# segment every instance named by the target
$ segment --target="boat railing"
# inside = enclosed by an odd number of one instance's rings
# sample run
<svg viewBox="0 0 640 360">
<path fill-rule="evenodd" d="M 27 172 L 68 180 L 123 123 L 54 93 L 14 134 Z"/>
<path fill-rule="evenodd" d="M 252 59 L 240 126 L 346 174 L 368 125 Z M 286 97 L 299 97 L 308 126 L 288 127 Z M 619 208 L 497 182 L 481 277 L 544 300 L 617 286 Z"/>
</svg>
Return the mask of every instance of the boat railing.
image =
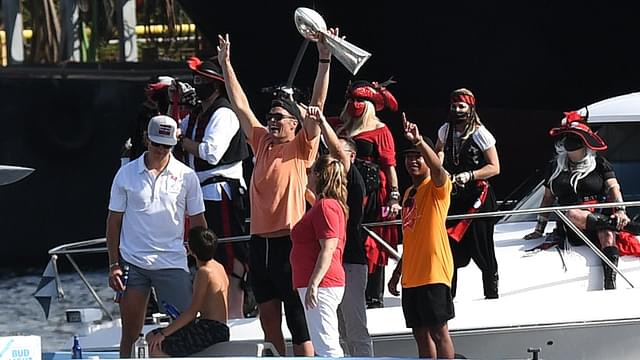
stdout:
<svg viewBox="0 0 640 360">
<path fill-rule="evenodd" d="M 627 278 L 601 251 L 597 246 L 590 241 L 582 231 L 573 224 L 563 212 L 574 209 L 583 209 L 623 207 L 635 207 L 640 206 L 640 201 L 629 201 L 627 202 L 605 203 L 581 205 L 557 206 L 538 208 L 509 210 L 447 216 L 447 220 L 454 220 L 482 218 L 532 214 L 553 213 L 579 236 L 584 243 L 605 263 L 618 274 L 633 288 L 633 284 Z M 64 297 L 64 292 L 60 284 L 57 268 L 57 262 L 58 256 L 63 255 L 67 258 L 97 303 L 108 318 L 114 320 L 112 316 L 71 255 L 103 253 L 107 253 L 106 238 L 99 238 L 60 245 L 49 250 L 53 265 L 59 299 Z M 369 235 L 393 258 L 397 260 L 402 257 L 390 244 L 371 229 L 383 226 L 394 226 L 401 225 L 401 220 L 388 220 L 390 221 L 373 222 L 362 224 L 362 229 Z M 217 239 L 219 243 L 227 243 L 248 241 L 251 235 L 242 235 Z"/>
</svg>

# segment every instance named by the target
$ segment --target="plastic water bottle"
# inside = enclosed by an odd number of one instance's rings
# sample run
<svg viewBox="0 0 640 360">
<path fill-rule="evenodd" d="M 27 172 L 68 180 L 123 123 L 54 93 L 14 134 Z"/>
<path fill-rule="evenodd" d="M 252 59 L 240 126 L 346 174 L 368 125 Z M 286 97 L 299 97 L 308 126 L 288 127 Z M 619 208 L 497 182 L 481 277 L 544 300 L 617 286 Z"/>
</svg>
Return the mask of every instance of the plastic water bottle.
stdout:
<svg viewBox="0 0 640 360">
<path fill-rule="evenodd" d="M 71 350 L 72 354 L 71 358 L 74 359 L 82 359 L 82 349 L 79 342 L 79 341 L 77 334 L 73 339 L 73 345 Z"/>
<path fill-rule="evenodd" d="M 132 358 L 149 358 L 149 349 L 148 344 L 144 336 L 145 335 L 141 333 L 138 338 L 135 342 L 133 346 L 132 353 Z"/>
<path fill-rule="evenodd" d="M 115 303 L 119 303 L 124 295 L 124 291 L 126 291 L 126 287 L 128 282 L 129 274 L 129 266 L 124 264 L 122 277 L 121 279 L 125 290 L 116 292 L 115 296 L 114 297 L 114 301 Z"/>
<path fill-rule="evenodd" d="M 163 300 L 162 303 L 163 308 L 164 306 L 165 311 L 173 320 L 177 319 L 180 315 L 180 312 L 176 307 L 169 303 Z"/>
</svg>

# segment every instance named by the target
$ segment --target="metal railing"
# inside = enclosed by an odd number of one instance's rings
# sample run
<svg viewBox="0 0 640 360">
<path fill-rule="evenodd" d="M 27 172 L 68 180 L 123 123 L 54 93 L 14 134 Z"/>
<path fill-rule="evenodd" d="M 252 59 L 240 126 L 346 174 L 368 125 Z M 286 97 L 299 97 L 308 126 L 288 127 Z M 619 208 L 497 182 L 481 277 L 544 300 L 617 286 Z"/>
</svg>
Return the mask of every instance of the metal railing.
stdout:
<svg viewBox="0 0 640 360">
<path fill-rule="evenodd" d="M 510 210 L 446 216 L 448 220 L 470 219 L 496 217 L 512 215 L 538 214 L 545 213 L 555 213 L 559 219 L 575 232 L 584 243 L 588 245 L 598 257 L 625 280 L 631 288 L 635 287 L 626 277 L 587 237 L 584 233 L 571 222 L 563 212 L 568 210 L 577 209 L 608 208 L 625 206 L 630 207 L 640 206 L 640 201 L 631 201 L 627 202 L 606 203 L 582 205 L 556 206 L 541 208 Z M 49 250 L 54 266 L 58 295 L 59 299 L 64 297 L 64 292 L 60 284 L 57 268 L 57 260 L 59 255 L 65 255 L 104 313 L 113 321 L 113 317 L 86 278 L 71 255 L 76 254 L 91 254 L 107 252 L 107 247 L 94 247 L 106 243 L 106 238 L 95 239 L 60 245 Z M 384 226 L 394 226 L 402 224 L 401 220 L 389 220 L 391 221 L 374 222 L 362 224 L 362 228 L 394 259 L 398 260 L 402 257 L 398 252 L 370 228 Z M 251 236 L 247 235 L 228 237 L 218 239 L 219 243 L 228 243 L 248 241 Z"/>
</svg>

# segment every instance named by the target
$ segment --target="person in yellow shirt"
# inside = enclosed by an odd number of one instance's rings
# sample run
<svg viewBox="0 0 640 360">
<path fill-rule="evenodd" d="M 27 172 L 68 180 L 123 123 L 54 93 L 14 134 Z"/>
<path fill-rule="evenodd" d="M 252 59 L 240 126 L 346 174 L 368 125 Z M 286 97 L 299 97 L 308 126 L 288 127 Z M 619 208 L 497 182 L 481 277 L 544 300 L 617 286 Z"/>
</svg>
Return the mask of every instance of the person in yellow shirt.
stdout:
<svg viewBox="0 0 640 360">
<path fill-rule="evenodd" d="M 389 293 L 400 296 L 397 286 L 401 278 L 402 292 L 402 305 L 407 327 L 411 328 L 418 347 L 419 357 L 426 358 L 454 359 L 454 347 L 448 330 L 447 321 L 454 317 L 454 309 L 451 291 L 451 284 L 454 266 L 445 224 L 450 202 L 451 182 L 447 173 L 434 150 L 434 144 L 427 138 L 421 136 L 416 124 L 409 122 L 403 112 L 404 136 L 414 145 L 405 152 L 405 166 L 414 184 L 405 192 L 402 207 L 403 255 L 388 284 Z"/>
</svg>

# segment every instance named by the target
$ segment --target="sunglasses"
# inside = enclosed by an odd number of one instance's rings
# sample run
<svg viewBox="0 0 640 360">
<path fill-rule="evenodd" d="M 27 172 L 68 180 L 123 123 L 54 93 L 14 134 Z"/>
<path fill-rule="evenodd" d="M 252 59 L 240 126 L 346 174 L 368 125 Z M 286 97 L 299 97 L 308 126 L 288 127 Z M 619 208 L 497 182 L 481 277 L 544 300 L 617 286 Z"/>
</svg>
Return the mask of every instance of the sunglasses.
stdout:
<svg viewBox="0 0 640 360">
<path fill-rule="evenodd" d="M 408 197 L 407 198 L 404 202 L 403 207 L 408 207 L 406 208 L 412 207 L 414 203 L 415 197 L 417 190 L 416 188 L 412 188 L 409 193 Z"/>
<path fill-rule="evenodd" d="M 171 149 L 172 147 L 171 145 L 161 144 L 151 141 L 150 140 L 150 145 L 154 147 L 161 147 L 165 149 Z"/>
<path fill-rule="evenodd" d="M 279 121 L 285 118 L 295 119 L 295 117 L 294 116 L 286 115 L 279 113 L 269 113 L 267 114 L 266 115 L 266 120 L 269 121 L 273 119 L 275 121 Z"/>
</svg>

